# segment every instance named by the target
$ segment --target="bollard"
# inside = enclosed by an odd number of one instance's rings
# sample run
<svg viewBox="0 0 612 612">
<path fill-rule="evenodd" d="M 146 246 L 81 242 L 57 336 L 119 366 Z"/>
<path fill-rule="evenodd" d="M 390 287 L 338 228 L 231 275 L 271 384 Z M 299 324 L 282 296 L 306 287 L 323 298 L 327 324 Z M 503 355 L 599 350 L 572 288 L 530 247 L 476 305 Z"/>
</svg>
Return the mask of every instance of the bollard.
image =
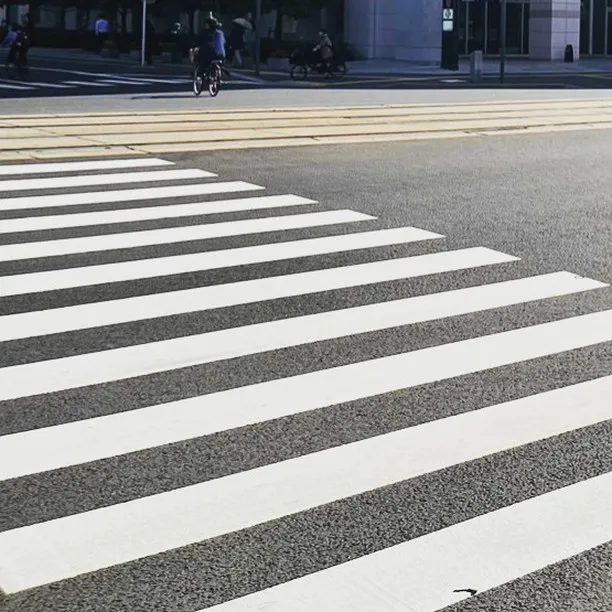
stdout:
<svg viewBox="0 0 612 612">
<path fill-rule="evenodd" d="M 473 51 L 470 55 L 470 73 L 471 81 L 476 82 L 480 81 L 482 77 L 483 61 L 483 55 L 482 51 Z"/>
<path fill-rule="evenodd" d="M 571 44 L 567 44 L 565 49 L 564 60 L 567 63 L 572 63 L 574 60 L 574 56 L 573 47 Z"/>
</svg>

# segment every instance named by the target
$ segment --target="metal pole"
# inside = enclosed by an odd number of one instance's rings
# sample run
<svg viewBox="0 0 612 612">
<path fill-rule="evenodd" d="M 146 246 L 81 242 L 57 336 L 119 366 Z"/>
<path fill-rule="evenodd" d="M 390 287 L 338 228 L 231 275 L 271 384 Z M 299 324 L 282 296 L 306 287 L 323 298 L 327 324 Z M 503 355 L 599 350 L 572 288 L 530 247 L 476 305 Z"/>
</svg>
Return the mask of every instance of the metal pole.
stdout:
<svg viewBox="0 0 612 612">
<path fill-rule="evenodd" d="M 142 0 L 142 32 L 141 55 L 141 66 L 145 66 L 145 55 L 146 33 L 146 14 L 147 0 Z"/>
<path fill-rule="evenodd" d="M 260 34 L 261 26 L 261 13 L 262 9 L 261 4 L 261 0 L 256 0 L 255 28 L 255 71 L 257 76 L 261 75 L 260 74 L 261 48 L 260 50 L 261 42 L 261 38 Z"/>
<path fill-rule="evenodd" d="M 506 43 L 506 33 L 507 11 L 506 12 L 507 5 L 506 0 L 500 0 L 500 83 L 504 83 L 505 69 Z"/>
</svg>

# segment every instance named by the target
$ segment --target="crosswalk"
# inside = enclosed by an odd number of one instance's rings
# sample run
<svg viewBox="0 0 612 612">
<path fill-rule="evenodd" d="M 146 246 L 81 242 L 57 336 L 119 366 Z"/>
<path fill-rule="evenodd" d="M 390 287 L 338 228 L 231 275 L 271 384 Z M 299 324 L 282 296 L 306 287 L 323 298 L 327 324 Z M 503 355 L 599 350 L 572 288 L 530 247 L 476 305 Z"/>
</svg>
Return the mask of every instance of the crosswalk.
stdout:
<svg viewBox="0 0 612 612">
<path fill-rule="evenodd" d="M 8 610 L 140 610 L 254 612 L 414 610 L 432 612 L 495 593 L 498 588 L 612 542 L 612 474 L 603 462 L 562 481 L 550 474 L 546 452 L 559 446 L 570 464 L 584 440 L 612 421 L 612 375 L 597 371 L 571 379 L 555 373 L 554 363 L 583 350 L 609 349 L 612 337 L 608 284 L 563 270 L 534 273 L 519 257 L 482 245 L 452 246 L 444 235 L 426 228 L 392 226 L 364 211 L 337 208 L 294 193 L 268 194 L 265 186 L 160 159 L 137 158 L 0 165 L 0 499 L 0 603 Z M 520 367 L 533 374 L 509 382 L 506 373 Z M 553 483 L 537 481 L 540 468 Z"/>
<path fill-rule="evenodd" d="M 118 74 L 107 74 L 96 77 L 92 74 L 92 78 L 49 80 L 39 78 L 22 81 L 0 78 L 0 94 L 14 92 L 48 92 L 72 94 L 89 91 L 93 92 L 99 90 L 131 89 L 138 90 L 143 88 L 177 86 L 186 86 L 190 83 L 187 77 L 153 77 L 145 76 L 135 77 Z"/>
</svg>

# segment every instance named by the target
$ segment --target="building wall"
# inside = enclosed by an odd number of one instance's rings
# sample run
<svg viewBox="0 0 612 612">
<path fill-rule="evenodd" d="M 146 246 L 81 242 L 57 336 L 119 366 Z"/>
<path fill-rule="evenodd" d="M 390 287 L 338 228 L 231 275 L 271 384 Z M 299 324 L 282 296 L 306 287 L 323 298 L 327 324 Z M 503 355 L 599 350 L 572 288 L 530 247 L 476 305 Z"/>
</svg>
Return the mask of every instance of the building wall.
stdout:
<svg viewBox="0 0 612 612">
<path fill-rule="evenodd" d="M 438 0 L 346 0 L 345 11 L 345 39 L 355 50 L 366 58 L 393 59 L 419 62 L 436 63 L 440 61 L 441 49 L 441 21 L 442 2 Z M 563 60 L 566 44 L 572 44 L 574 51 L 574 58 L 578 58 L 580 51 L 580 30 L 581 0 L 530 0 L 529 15 L 529 56 L 535 60 Z M 607 0 L 595 0 L 596 4 Z"/>
<path fill-rule="evenodd" d="M 29 4 L 23 4 L 19 5 L 12 5 L 8 7 L 0 7 L 0 20 L 5 20 L 10 23 L 21 22 L 22 16 L 28 12 L 29 8 Z"/>
<path fill-rule="evenodd" d="M 580 45 L 580 0 L 530 0 L 530 58 L 537 60 L 563 60 L 567 45 L 572 45 L 574 52 L 574 58 L 578 60 Z"/>
<path fill-rule="evenodd" d="M 366 58 L 395 59 L 438 62 L 440 57 L 441 7 L 436 0 L 347 0 L 345 7 L 344 39 Z"/>
<path fill-rule="evenodd" d="M 396 0 L 395 12 L 390 18 L 390 25 L 396 24 L 395 51 L 395 58 L 401 60 L 436 63 L 440 61 L 441 53 L 442 2 L 438 0 Z"/>
</svg>

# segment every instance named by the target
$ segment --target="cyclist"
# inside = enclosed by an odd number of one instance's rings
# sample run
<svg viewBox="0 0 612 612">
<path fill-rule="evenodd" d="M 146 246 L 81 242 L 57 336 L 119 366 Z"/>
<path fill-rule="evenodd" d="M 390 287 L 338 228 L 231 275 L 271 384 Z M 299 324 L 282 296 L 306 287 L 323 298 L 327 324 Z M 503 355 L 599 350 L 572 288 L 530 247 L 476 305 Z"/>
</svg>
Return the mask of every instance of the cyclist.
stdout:
<svg viewBox="0 0 612 612">
<path fill-rule="evenodd" d="M 1 46 L 9 46 L 9 52 L 6 61 L 6 66 L 14 65 L 17 66 L 27 66 L 28 39 L 22 27 L 18 24 L 13 24 L 10 31 L 0 45 Z"/>
<path fill-rule="evenodd" d="M 331 40 L 326 30 L 319 30 L 317 45 L 311 50 L 315 53 L 319 55 L 323 68 L 327 73 L 332 74 L 332 61 L 334 56 L 333 45 Z"/>
<path fill-rule="evenodd" d="M 222 63 L 225 59 L 225 37 L 217 20 L 213 18 L 206 19 L 206 26 L 199 40 L 199 61 L 200 71 L 209 76 L 211 66 L 214 61 L 218 61 Z"/>
</svg>

